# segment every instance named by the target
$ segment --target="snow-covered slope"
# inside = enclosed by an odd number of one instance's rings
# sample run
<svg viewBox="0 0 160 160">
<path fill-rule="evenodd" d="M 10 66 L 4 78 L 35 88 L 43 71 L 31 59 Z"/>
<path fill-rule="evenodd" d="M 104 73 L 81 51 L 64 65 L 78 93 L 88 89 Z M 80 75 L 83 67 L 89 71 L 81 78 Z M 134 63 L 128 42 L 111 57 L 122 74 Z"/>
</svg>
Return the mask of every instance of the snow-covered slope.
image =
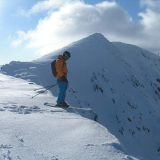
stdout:
<svg viewBox="0 0 160 160">
<path fill-rule="evenodd" d="M 57 57 L 58 54 L 62 54 L 66 50 L 70 51 L 72 56 L 68 63 L 69 75 L 68 73 L 69 86 L 66 100 L 70 105 L 77 107 L 89 107 L 93 108 L 93 112 L 85 112 L 79 113 L 83 116 L 97 121 L 108 129 L 111 133 L 117 137 L 124 146 L 128 149 L 129 153 L 135 156 L 142 157 L 149 159 L 160 159 L 160 129 L 159 125 L 160 119 L 160 110 L 159 106 L 160 98 L 160 57 L 154 54 L 135 46 L 127 44 L 109 42 L 103 35 L 97 33 L 90 36 L 45 56 L 35 61 L 29 62 L 12 62 L 9 64 L 4 66 L 3 73 L 9 74 L 18 78 L 22 78 L 26 80 L 31 81 L 44 86 L 56 83 L 56 81 L 53 77 L 50 70 L 50 62 Z M 51 90 L 52 94 L 56 97 L 58 93 L 58 88 L 55 87 Z"/>
<path fill-rule="evenodd" d="M 43 105 L 45 98 L 50 102 L 55 101 L 55 99 L 49 91 L 46 95 L 41 95 L 35 99 L 28 99 L 34 94 L 33 89 L 40 87 L 32 83 L 29 83 L 23 80 L 0 74 L 0 80 L 1 84 L 0 89 L 1 96 L 0 97 L 0 160 L 68 160 L 100 160 L 98 159 L 107 160 L 105 159 L 112 160 L 118 159 L 133 160 L 137 159 L 125 154 L 123 148 L 117 139 L 113 135 L 109 133 L 107 129 L 101 125 L 95 122 L 82 117 L 79 115 L 75 114 L 73 110 L 69 109 L 54 108 L 48 107 Z"/>
</svg>

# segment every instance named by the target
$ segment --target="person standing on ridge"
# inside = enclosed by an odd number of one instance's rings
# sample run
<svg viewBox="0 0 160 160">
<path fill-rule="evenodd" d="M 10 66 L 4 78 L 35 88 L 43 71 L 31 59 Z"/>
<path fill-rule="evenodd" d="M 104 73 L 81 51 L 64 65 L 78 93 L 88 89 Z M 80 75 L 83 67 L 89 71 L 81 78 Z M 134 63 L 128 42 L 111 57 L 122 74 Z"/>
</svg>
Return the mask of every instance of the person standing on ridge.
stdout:
<svg viewBox="0 0 160 160">
<path fill-rule="evenodd" d="M 67 51 L 66 51 L 62 54 L 64 55 L 59 55 L 57 58 L 55 66 L 56 68 L 57 73 L 56 77 L 59 88 L 59 93 L 56 106 L 68 107 L 69 106 L 65 101 L 66 92 L 68 85 L 67 75 L 68 71 L 66 62 L 71 56 L 71 54 Z"/>
</svg>

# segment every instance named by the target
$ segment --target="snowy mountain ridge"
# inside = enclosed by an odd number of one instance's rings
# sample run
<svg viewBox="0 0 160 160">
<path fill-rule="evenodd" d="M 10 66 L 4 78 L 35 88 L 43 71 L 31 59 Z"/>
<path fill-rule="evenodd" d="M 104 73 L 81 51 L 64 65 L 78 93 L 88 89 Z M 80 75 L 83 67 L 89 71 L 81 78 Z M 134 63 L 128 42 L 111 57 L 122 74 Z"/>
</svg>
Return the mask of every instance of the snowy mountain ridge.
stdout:
<svg viewBox="0 0 160 160">
<path fill-rule="evenodd" d="M 93 112 L 85 112 L 79 113 L 83 116 L 97 121 L 108 129 L 110 133 L 117 137 L 120 141 L 128 150 L 129 154 L 138 157 L 143 157 L 147 159 L 159 159 L 160 153 L 160 130 L 159 126 L 160 118 L 160 110 L 159 106 L 160 98 L 160 57 L 136 46 L 132 45 L 114 42 L 112 43 L 107 40 L 103 35 L 96 33 L 61 49 L 53 52 L 37 60 L 30 62 L 11 62 L 10 64 L 3 66 L 3 73 L 27 80 L 31 82 L 45 86 L 56 83 L 56 81 L 53 77 L 50 70 L 50 62 L 57 57 L 58 54 L 62 54 L 66 49 L 70 52 L 72 57 L 67 63 L 69 72 L 68 76 L 69 84 L 66 100 L 71 106 L 80 107 L 89 107 L 93 108 Z M 58 88 L 55 87 L 51 90 L 52 94 L 56 97 L 58 93 Z"/>
</svg>

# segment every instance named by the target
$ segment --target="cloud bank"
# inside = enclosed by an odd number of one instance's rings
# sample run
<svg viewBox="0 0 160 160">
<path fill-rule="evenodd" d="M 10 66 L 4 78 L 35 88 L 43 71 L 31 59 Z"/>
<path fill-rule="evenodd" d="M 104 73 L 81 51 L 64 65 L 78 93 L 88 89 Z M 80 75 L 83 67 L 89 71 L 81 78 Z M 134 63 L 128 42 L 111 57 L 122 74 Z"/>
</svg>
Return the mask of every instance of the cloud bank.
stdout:
<svg viewBox="0 0 160 160">
<path fill-rule="evenodd" d="M 17 46 L 25 43 L 27 47 L 35 48 L 35 53 L 42 55 L 46 54 L 52 51 L 60 48 L 70 43 L 80 39 L 97 32 L 102 33 L 105 37 L 111 41 L 119 41 L 134 44 L 149 50 L 156 53 L 160 52 L 160 46 L 159 44 L 160 34 L 159 30 L 160 26 L 160 2 L 156 0 L 140 0 L 140 6 L 146 8 L 145 12 L 139 13 L 141 20 L 137 21 L 133 21 L 131 15 L 122 8 L 114 1 L 113 2 L 105 1 L 101 3 L 94 5 L 90 5 L 86 4 L 82 1 L 76 0 L 62 0 L 58 1 L 54 0 L 44 0 L 46 1 L 41 1 L 34 5 L 31 9 L 27 11 L 23 11 L 23 15 L 32 18 L 32 15 L 39 12 L 48 12 L 47 16 L 43 19 L 40 19 L 37 25 L 36 29 L 27 32 L 19 31 L 17 32 L 17 36 L 13 42 L 12 41 L 12 46 Z"/>
</svg>

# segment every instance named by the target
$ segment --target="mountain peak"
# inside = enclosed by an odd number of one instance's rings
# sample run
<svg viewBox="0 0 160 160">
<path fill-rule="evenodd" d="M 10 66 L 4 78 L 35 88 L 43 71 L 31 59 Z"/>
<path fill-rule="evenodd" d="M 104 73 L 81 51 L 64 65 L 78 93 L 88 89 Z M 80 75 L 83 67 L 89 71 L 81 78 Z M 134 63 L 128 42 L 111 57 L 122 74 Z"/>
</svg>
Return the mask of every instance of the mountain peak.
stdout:
<svg viewBox="0 0 160 160">
<path fill-rule="evenodd" d="M 104 40 L 104 39 L 108 41 L 107 38 L 105 38 L 103 34 L 99 33 L 95 33 L 91 35 L 90 35 L 83 39 L 95 39 L 96 38 Z"/>
<path fill-rule="evenodd" d="M 95 33 L 89 36 L 87 37 L 104 37 L 104 35 L 100 33 Z"/>
<path fill-rule="evenodd" d="M 77 48 L 77 47 L 82 50 L 86 48 L 90 49 L 91 52 L 88 51 L 88 54 L 94 52 L 92 51 L 98 50 L 95 48 L 100 48 L 104 51 L 103 49 L 107 47 L 107 49 L 109 45 L 110 47 L 108 48 L 114 48 L 112 44 L 112 43 L 109 42 L 107 38 L 106 38 L 100 33 L 95 33 L 93 34 L 88 36 L 72 43 L 58 50 L 52 52 L 34 61 L 35 63 L 35 61 L 39 62 L 40 61 L 44 61 L 49 60 L 49 61 L 56 58 L 57 56 L 57 55 L 61 54 L 66 50 L 72 52 L 70 53 L 74 53 L 76 52 L 75 48 Z"/>
</svg>

